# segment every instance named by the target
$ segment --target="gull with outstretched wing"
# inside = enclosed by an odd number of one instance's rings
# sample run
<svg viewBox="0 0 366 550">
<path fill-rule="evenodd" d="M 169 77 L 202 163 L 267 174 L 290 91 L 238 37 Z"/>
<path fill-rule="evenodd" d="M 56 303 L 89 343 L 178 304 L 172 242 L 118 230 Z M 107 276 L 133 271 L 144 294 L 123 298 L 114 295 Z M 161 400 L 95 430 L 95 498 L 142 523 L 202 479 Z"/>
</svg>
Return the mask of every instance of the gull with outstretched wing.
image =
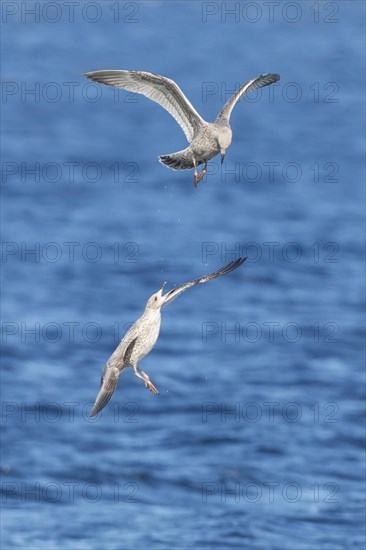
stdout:
<svg viewBox="0 0 366 550">
<path fill-rule="evenodd" d="M 245 95 L 257 89 L 277 82 L 281 77 L 275 73 L 263 74 L 246 82 L 226 103 L 217 117 L 215 123 L 207 123 L 194 108 L 177 84 L 169 78 L 147 72 L 122 70 L 100 70 L 85 73 L 86 77 L 96 82 L 111 86 L 122 88 L 128 91 L 141 94 L 154 101 L 169 112 L 181 127 L 189 143 L 188 147 L 178 152 L 159 156 L 161 163 L 175 170 L 194 169 L 194 185 L 196 186 L 205 174 L 207 170 L 207 162 L 220 153 L 222 163 L 232 140 L 232 131 L 230 125 L 230 115 L 236 103 Z M 197 166 L 204 164 L 203 170 L 198 175 Z"/>
<path fill-rule="evenodd" d="M 196 279 L 171 290 L 164 295 L 163 291 L 166 283 L 148 299 L 144 312 L 128 331 L 106 364 L 103 370 L 100 390 L 90 415 L 91 417 L 97 415 L 108 403 L 116 387 L 119 378 L 123 370 L 131 366 L 136 376 L 144 381 L 146 387 L 155 393 L 159 393 L 147 374 L 139 368 L 138 362 L 152 350 L 159 336 L 161 320 L 161 308 L 165 306 L 171 302 L 187 289 L 198 284 L 207 282 L 233 271 L 245 262 L 246 258 L 239 258 L 213 273 Z"/>
</svg>

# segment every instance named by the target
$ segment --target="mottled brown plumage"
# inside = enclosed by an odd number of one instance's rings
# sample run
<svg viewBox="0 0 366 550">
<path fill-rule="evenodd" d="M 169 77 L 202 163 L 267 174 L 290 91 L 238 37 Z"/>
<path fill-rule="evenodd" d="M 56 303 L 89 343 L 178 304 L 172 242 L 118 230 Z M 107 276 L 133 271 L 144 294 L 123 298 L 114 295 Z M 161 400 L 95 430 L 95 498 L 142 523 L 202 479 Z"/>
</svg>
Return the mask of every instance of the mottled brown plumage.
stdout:
<svg viewBox="0 0 366 550">
<path fill-rule="evenodd" d="M 96 82 L 125 89 L 129 91 L 141 94 L 158 103 L 172 115 L 183 130 L 190 145 L 186 149 L 170 154 L 159 156 L 160 162 L 172 169 L 179 170 L 194 169 L 194 185 L 196 186 L 205 174 L 207 167 L 207 162 L 219 153 L 221 153 L 221 163 L 232 140 L 232 133 L 229 121 L 234 106 L 242 96 L 256 89 L 272 84 L 280 79 L 279 74 L 263 74 L 246 82 L 226 103 L 214 123 L 208 123 L 197 112 L 176 83 L 172 80 L 162 76 L 142 71 L 112 70 L 103 70 L 85 73 L 85 76 Z M 202 164 L 206 165 L 199 175 L 197 172 L 197 166 Z"/>
<path fill-rule="evenodd" d="M 185 284 L 175 288 L 163 295 L 165 282 L 160 289 L 149 298 L 143 314 L 128 331 L 104 367 L 101 383 L 101 387 L 90 415 L 92 417 L 99 413 L 109 401 L 116 387 L 119 378 L 122 371 L 130 366 L 134 369 L 134 374 L 144 381 L 146 387 L 155 393 L 159 392 L 149 379 L 147 374 L 138 367 L 138 363 L 152 350 L 159 336 L 161 320 L 161 308 L 165 306 L 171 302 L 187 289 L 198 284 L 207 282 L 230 272 L 244 263 L 247 258 L 240 258 L 213 273 L 196 279 Z"/>
</svg>

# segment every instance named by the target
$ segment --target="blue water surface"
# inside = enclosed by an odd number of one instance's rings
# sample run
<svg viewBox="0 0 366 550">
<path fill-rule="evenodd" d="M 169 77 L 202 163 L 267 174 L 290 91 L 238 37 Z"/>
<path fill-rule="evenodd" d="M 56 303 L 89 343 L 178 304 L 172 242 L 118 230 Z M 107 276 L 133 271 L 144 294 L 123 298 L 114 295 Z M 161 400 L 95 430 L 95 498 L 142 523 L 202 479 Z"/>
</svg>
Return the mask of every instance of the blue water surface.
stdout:
<svg viewBox="0 0 366 550">
<path fill-rule="evenodd" d="M 2 253 L 3 306 L 2 328 L 3 450 L 1 465 L 3 514 L 1 540 L 3 549 L 104 549 L 231 548 L 328 550 L 364 548 L 364 323 L 363 260 L 364 173 L 362 168 L 364 109 L 364 3 L 356 1 L 302 2 L 81 2 L 2 2 L 2 141 L 3 248 Z M 185 148 L 185 136 L 170 115 L 148 99 L 89 83 L 82 73 L 100 69 L 139 69 L 165 75 L 176 80 L 205 119 L 212 121 L 233 91 L 250 78 L 266 72 L 279 72 L 281 81 L 239 102 L 232 114 L 233 142 L 221 167 L 218 157 L 209 162 L 209 175 L 194 189 L 192 171 L 175 172 L 158 163 L 158 156 Z M 123 374 L 115 395 L 99 417 L 87 419 L 99 387 L 101 369 L 132 321 L 139 317 L 149 296 L 166 280 L 170 288 L 217 269 L 241 254 L 249 257 L 245 265 L 225 277 L 190 290 L 163 311 L 161 335 L 152 353 L 141 363 L 161 393 L 153 396 L 129 370 Z"/>
</svg>

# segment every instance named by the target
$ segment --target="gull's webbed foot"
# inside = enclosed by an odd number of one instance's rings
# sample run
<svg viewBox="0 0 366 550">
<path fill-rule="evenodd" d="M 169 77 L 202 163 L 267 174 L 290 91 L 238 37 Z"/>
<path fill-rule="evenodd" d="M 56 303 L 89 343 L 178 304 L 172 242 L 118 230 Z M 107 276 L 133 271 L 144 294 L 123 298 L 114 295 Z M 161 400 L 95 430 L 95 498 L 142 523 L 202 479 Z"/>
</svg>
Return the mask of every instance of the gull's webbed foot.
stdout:
<svg viewBox="0 0 366 550">
<path fill-rule="evenodd" d="M 148 375 L 138 367 L 134 367 L 134 371 L 135 375 L 144 381 L 145 385 L 145 387 L 157 394 L 159 393 L 157 389 L 153 384 L 150 379 Z"/>
<path fill-rule="evenodd" d="M 159 392 L 155 386 L 154 386 L 150 380 L 149 380 L 145 382 L 145 387 L 149 388 L 148 389 L 156 394 L 159 394 Z"/>
</svg>

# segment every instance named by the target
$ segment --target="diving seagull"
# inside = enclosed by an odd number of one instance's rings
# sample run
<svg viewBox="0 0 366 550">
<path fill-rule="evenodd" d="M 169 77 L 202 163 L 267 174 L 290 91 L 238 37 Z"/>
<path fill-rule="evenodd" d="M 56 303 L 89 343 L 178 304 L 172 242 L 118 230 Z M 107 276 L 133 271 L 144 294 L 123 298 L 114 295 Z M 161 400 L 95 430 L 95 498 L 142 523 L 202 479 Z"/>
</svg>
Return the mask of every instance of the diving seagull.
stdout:
<svg viewBox="0 0 366 550">
<path fill-rule="evenodd" d="M 101 70 L 85 73 L 86 77 L 96 82 L 107 85 L 119 87 L 129 91 L 141 94 L 156 102 L 169 112 L 181 127 L 190 145 L 186 149 L 159 157 L 160 162 L 172 169 L 179 170 L 194 169 L 194 183 L 195 187 L 207 172 L 207 162 L 221 152 L 221 163 L 223 162 L 226 152 L 232 141 L 232 131 L 230 125 L 230 115 L 235 105 L 241 97 L 252 91 L 276 82 L 281 78 L 277 73 L 263 74 L 246 82 L 226 103 L 213 123 L 206 122 L 195 109 L 176 83 L 172 80 L 162 76 L 146 72 L 122 70 Z M 197 166 L 204 164 L 203 170 L 198 175 Z"/>
<path fill-rule="evenodd" d="M 230 272 L 242 265 L 247 258 L 240 258 L 213 273 L 196 279 L 173 289 L 163 295 L 165 282 L 160 289 L 148 299 L 144 312 L 128 331 L 104 367 L 101 380 L 101 387 L 90 415 L 92 417 L 98 414 L 108 403 L 116 387 L 119 378 L 124 369 L 130 366 L 134 369 L 134 374 L 144 382 L 147 388 L 157 394 L 158 390 L 153 384 L 147 374 L 139 368 L 138 364 L 153 348 L 159 336 L 161 320 L 161 308 L 167 305 L 189 288 L 198 284 L 207 282 Z"/>
</svg>

